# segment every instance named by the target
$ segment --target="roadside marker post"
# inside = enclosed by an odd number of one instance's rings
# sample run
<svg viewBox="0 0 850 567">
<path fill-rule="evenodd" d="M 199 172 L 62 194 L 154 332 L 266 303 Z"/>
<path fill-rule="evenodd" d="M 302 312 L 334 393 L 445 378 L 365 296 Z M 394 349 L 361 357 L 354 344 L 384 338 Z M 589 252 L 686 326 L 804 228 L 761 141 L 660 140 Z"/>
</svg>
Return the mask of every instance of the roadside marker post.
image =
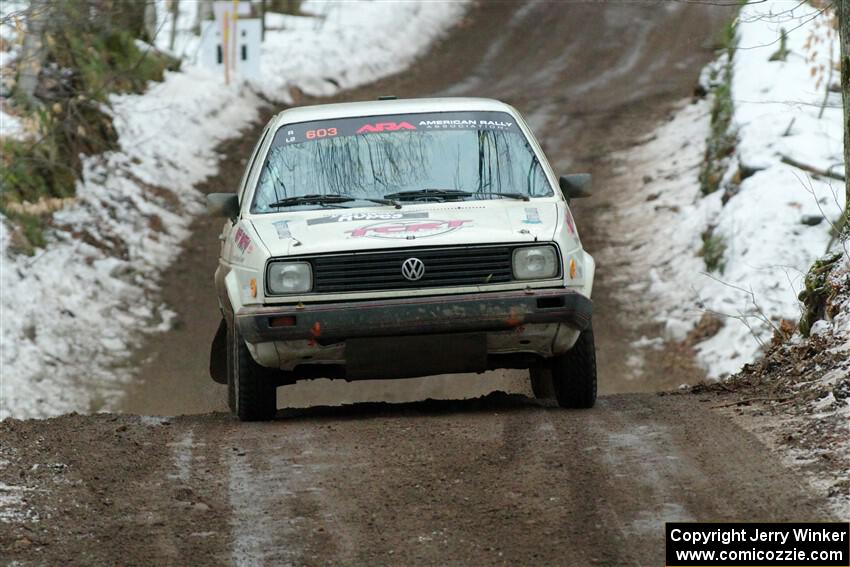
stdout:
<svg viewBox="0 0 850 567">
<path fill-rule="evenodd" d="M 232 80 L 242 80 L 260 77 L 260 65 L 262 22 L 259 18 L 251 18 L 251 2 L 236 0 L 219 0 L 213 3 L 214 21 L 203 22 L 202 28 L 199 63 L 204 67 L 222 71 L 225 84 L 230 84 Z"/>
</svg>

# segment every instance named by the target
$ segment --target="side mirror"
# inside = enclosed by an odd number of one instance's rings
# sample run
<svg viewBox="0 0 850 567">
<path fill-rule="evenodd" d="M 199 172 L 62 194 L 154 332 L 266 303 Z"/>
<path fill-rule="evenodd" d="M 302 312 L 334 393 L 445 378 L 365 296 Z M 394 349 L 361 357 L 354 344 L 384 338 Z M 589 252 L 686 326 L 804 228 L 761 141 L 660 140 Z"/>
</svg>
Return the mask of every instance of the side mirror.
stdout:
<svg viewBox="0 0 850 567">
<path fill-rule="evenodd" d="M 207 195 L 207 209 L 210 214 L 231 219 L 237 218 L 239 214 L 239 208 L 238 197 L 236 193 L 212 193 Z"/>
<path fill-rule="evenodd" d="M 563 192 L 566 199 L 571 199 L 589 197 L 592 195 L 591 189 L 592 181 L 592 174 L 584 173 L 564 175 L 560 177 L 559 182 L 560 187 Z"/>
</svg>

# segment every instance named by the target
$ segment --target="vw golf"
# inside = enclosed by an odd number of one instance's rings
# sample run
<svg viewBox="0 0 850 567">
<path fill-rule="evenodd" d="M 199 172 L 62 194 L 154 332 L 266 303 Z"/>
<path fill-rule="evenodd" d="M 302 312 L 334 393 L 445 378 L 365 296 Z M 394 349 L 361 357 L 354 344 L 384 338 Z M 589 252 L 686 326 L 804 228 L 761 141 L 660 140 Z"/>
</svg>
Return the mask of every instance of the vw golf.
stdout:
<svg viewBox="0 0 850 567">
<path fill-rule="evenodd" d="M 221 235 L 221 255 L 214 278 L 223 319 L 212 345 L 210 372 L 215 381 L 228 384 L 230 409 L 242 420 L 268 420 L 276 414 L 276 387 L 310 378 L 387 379 L 510 368 L 528 369 L 535 396 L 555 399 L 561 407 L 590 408 L 596 399 L 595 347 L 591 322 L 594 261 L 582 248 L 569 206 L 572 199 L 589 195 L 589 174 L 555 176 L 527 124 L 512 106 L 490 99 L 440 98 L 333 104 L 288 109 L 267 124 L 250 158 L 238 192 L 208 195 L 209 210 L 226 218 Z"/>
</svg>

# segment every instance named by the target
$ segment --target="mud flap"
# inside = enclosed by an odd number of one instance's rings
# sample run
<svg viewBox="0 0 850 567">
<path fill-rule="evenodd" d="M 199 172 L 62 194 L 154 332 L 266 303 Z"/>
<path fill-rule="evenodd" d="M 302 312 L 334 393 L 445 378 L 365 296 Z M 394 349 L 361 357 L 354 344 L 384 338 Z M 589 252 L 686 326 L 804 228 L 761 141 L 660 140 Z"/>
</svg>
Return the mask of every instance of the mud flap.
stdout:
<svg viewBox="0 0 850 567">
<path fill-rule="evenodd" d="M 226 338 L 227 334 L 226 321 L 222 319 L 212 342 L 210 357 L 210 375 L 213 380 L 220 384 L 227 384 L 227 342 Z"/>
</svg>

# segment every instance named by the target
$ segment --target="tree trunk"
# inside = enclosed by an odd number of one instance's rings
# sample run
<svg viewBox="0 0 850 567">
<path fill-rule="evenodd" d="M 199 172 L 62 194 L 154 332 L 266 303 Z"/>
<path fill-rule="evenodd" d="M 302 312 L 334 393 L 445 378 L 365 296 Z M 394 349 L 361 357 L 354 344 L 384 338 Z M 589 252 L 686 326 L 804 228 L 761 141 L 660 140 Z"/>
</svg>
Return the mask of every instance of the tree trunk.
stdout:
<svg viewBox="0 0 850 567">
<path fill-rule="evenodd" d="M 169 41 L 169 49 L 173 54 L 174 50 L 176 37 L 178 16 L 179 16 L 179 0 L 171 0 L 170 10 L 172 19 L 171 24 L 170 36 Z"/>
<path fill-rule="evenodd" d="M 201 24 L 205 21 L 214 19 L 214 12 L 213 7 L 212 0 L 198 0 L 198 19 Z"/>
<path fill-rule="evenodd" d="M 43 1 L 33 1 L 30 5 L 29 13 L 27 14 L 26 31 L 22 47 L 17 84 L 17 90 L 29 103 L 35 103 L 34 94 L 37 87 L 39 77 L 44 61 L 46 53 L 43 43 L 44 24 L 47 14 L 48 5 Z"/>
<path fill-rule="evenodd" d="M 836 0 L 840 40 L 841 85 L 844 121 L 844 152 L 845 174 L 845 193 L 846 197 L 843 223 L 845 240 L 850 234 L 850 0 Z"/>
<path fill-rule="evenodd" d="M 266 4 L 266 0 L 260 0 L 260 7 L 261 29 L 261 42 L 264 42 L 265 38 L 266 30 L 266 11 L 267 7 Z"/>
<path fill-rule="evenodd" d="M 157 32 L 157 19 L 156 6 L 154 2 L 147 2 L 145 5 L 143 17 L 144 23 L 144 27 L 148 42 L 154 45 Z"/>
</svg>

